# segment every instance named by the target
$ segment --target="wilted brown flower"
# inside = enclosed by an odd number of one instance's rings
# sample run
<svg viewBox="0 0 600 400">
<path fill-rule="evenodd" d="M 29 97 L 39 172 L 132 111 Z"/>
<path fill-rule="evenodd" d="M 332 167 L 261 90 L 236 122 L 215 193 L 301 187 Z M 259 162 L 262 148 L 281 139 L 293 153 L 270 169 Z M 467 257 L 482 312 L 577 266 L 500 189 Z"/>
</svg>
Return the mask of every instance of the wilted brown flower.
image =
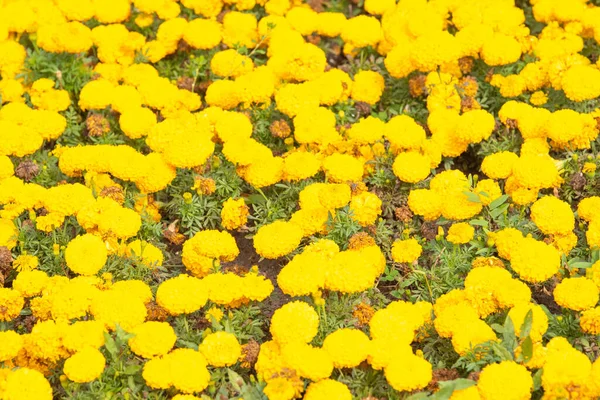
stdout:
<svg viewBox="0 0 600 400">
<path fill-rule="evenodd" d="M 103 188 L 99 195 L 101 197 L 107 197 L 115 201 L 120 204 L 123 204 L 125 200 L 125 196 L 123 191 L 121 187 L 117 186 L 109 186 L 104 188 Z"/>
<path fill-rule="evenodd" d="M 359 321 L 357 323 L 358 327 L 363 327 L 368 325 L 375 312 L 373 307 L 363 302 L 361 302 L 354 308 L 353 313 L 353 317 Z"/>
<path fill-rule="evenodd" d="M 103 115 L 94 113 L 88 116 L 86 120 L 86 124 L 87 130 L 89 135 L 93 137 L 98 137 L 104 135 L 110 131 L 110 123 Z"/>
<path fill-rule="evenodd" d="M 376 244 L 374 238 L 369 235 L 368 233 L 364 232 L 359 232 L 350 237 L 349 242 L 349 250 L 358 250 L 368 246 L 372 246 Z"/>
<path fill-rule="evenodd" d="M 30 160 L 21 161 L 15 170 L 15 175 L 20 178 L 26 181 L 29 181 L 37 176 L 39 172 L 39 166 L 34 162 Z"/>
<path fill-rule="evenodd" d="M 273 136 L 276 137 L 284 139 L 288 137 L 291 133 L 291 129 L 289 125 L 285 120 L 284 121 L 283 119 L 272 122 L 269 128 L 270 131 Z"/>
<path fill-rule="evenodd" d="M 257 360 L 260 349 L 260 346 L 258 342 L 250 338 L 250 341 L 242 346 L 242 353 L 240 357 L 240 363 L 243 368 L 252 368 Z"/>
</svg>

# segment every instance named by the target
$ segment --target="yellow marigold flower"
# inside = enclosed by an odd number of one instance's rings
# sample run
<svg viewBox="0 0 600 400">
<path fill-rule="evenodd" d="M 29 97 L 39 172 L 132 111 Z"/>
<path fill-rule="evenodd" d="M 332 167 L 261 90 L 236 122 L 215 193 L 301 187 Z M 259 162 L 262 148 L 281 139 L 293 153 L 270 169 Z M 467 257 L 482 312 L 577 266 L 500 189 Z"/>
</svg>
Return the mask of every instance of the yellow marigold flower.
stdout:
<svg viewBox="0 0 600 400">
<path fill-rule="evenodd" d="M 310 379 L 312 381 L 317 381 L 328 378 L 332 373 L 334 366 L 330 355 L 323 348 L 317 348 L 305 343 L 294 341 L 281 346 L 281 353 L 283 361 L 290 369 L 295 370 L 299 377 Z"/>
<path fill-rule="evenodd" d="M 409 150 L 419 150 L 425 141 L 426 139 L 426 133 L 422 126 L 416 123 L 413 118 L 406 115 L 399 115 L 392 118 L 385 124 L 384 135 L 390 143 L 391 147 L 394 152 Z"/>
<path fill-rule="evenodd" d="M 63 370 L 66 376 L 71 380 L 78 383 L 84 383 L 91 382 L 100 377 L 104 369 L 106 361 L 104 357 L 100 351 L 92 347 L 88 347 L 79 350 L 65 361 Z"/>
<path fill-rule="evenodd" d="M 249 184 L 256 188 L 260 188 L 272 185 L 280 181 L 283 177 L 283 159 L 279 157 L 267 157 L 251 164 L 240 174 Z"/>
<path fill-rule="evenodd" d="M 337 153 L 327 157 L 323 161 L 323 168 L 329 181 L 337 183 L 361 181 L 363 174 L 363 161 L 349 155 Z"/>
<path fill-rule="evenodd" d="M 144 378 L 146 385 L 154 389 L 168 389 L 172 384 L 172 375 L 170 369 L 170 360 L 168 356 L 160 357 L 154 358 L 146 362 L 143 367 L 142 376 Z"/>
<path fill-rule="evenodd" d="M 213 317 L 215 321 L 220 322 L 224 315 L 223 311 L 220 308 L 216 307 L 211 307 L 210 309 L 206 311 L 205 315 L 207 319 L 208 320 L 212 322 Z"/>
<path fill-rule="evenodd" d="M 588 65 L 574 65 L 567 70 L 562 76 L 561 85 L 564 92 L 568 99 L 578 102 L 597 98 L 600 94 L 600 71 L 595 67 Z"/>
<path fill-rule="evenodd" d="M 530 100 L 529 100 L 531 104 L 537 106 L 541 106 L 547 103 L 548 99 L 547 95 L 544 92 L 540 91 L 536 91 L 531 95 Z"/>
<path fill-rule="evenodd" d="M 269 400 L 291 400 L 299 395 L 302 391 L 303 387 L 299 390 L 295 382 L 291 380 L 284 377 L 276 377 L 269 380 L 266 386 L 263 391 Z"/>
<path fill-rule="evenodd" d="M 271 320 L 270 331 L 275 341 L 282 345 L 290 342 L 299 341 L 305 343 L 310 342 L 316 335 L 318 330 L 319 320 L 318 314 L 313 307 L 302 301 L 294 301 L 284 305 L 275 312 Z"/>
<path fill-rule="evenodd" d="M 13 289 L 17 290 L 25 297 L 32 297 L 37 295 L 41 293 L 45 288 L 48 282 L 48 276 L 45 272 L 37 270 L 32 270 L 30 271 L 26 270 L 19 273 L 13 281 Z"/>
<path fill-rule="evenodd" d="M 598 303 L 599 297 L 599 291 L 593 281 L 584 277 L 577 277 L 573 278 L 566 278 L 558 284 L 554 290 L 553 295 L 556 302 L 562 307 L 577 311 L 581 311 L 589 309 L 593 307 Z"/>
<path fill-rule="evenodd" d="M 31 271 L 36 269 L 39 265 L 39 261 L 37 257 L 32 255 L 24 254 L 20 254 L 13 262 L 13 268 L 20 272 Z"/>
<path fill-rule="evenodd" d="M 415 183 L 424 180 L 431 173 L 430 164 L 430 160 L 427 156 L 415 151 L 410 151 L 406 152 L 403 152 L 397 155 L 393 165 L 393 172 L 401 181 L 409 183 Z"/>
<path fill-rule="evenodd" d="M 199 352 L 203 354 L 207 361 L 208 365 L 215 367 L 223 367 L 235 364 L 241 356 L 241 347 L 235 335 L 223 331 L 219 331 L 207 335 L 199 346 Z"/>
<path fill-rule="evenodd" d="M 422 247 L 416 239 L 408 239 L 406 240 L 398 240 L 394 241 L 392 248 L 392 258 L 395 262 L 402 263 L 412 263 L 417 260 L 420 256 L 422 252 Z"/>
<path fill-rule="evenodd" d="M 140 259 L 143 264 L 150 268 L 154 268 L 162 265 L 163 261 L 163 254 L 161 250 L 155 246 L 145 241 L 136 240 L 127 244 L 126 254 L 130 257 L 136 257 Z"/>
<path fill-rule="evenodd" d="M 220 232 L 216 230 L 205 230 L 197 233 L 190 239 L 185 242 L 183 246 L 182 257 L 183 264 L 199 278 L 208 274 L 213 266 L 213 260 L 228 261 L 233 261 L 240 252 L 234 238 L 226 231 Z"/>
<path fill-rule="evenodd" d="M 341 34 L 343 41 L 350 44 L 354 47 L 360 48 L 358 47 L 374 46 L 383 39 L 383 33 L 380 22 L 377 18 L 365 15 L 359 15 L 348 20 L 343 27 Z"/>
<path fill-rule="evenodd" d="M 340 35 L 344 27 L 347 20 L 345 15 L 340 12 L 319 12 L 316 17 L 317 17 L 317 26 L 316 30 L 319 35 L 327 37 L 335 37 Z"/>
<path fill-rule="evenodd" d="M 412 391 L 426 387 L 432 379 L 432 368 L 431 364 L 422 358 L 411 354 L 404 357 L 392 360 L 390 364 L 384 370 L 386 379 L 391 386 L 396 390 L 401 391 Z"/>
<path fill-rule="evenodd" d="M 385 267 L 385 258 L 378 246 L 370 246 L 355 250 L 349 250 L 335 254 L 326 272 L 325 289 L 337 291 L 344 293 L 355 293 L 363 291 L 373 287 L 377 278 L 383 271 Z"/>
<path fill-rule="evenodd" d="M 454 224 L 449 228 L 447 238 L 448 241 L 454 244 L 464 244 L 468 242 L 473 239 L 474 234 L 475 230 L 472 226 L 467 223 L 458 223 Z"/>
<path fill-rule="evenodd" d="M 596 171 L 597 167 L 598 166 L 594 163 L 592 162 L 585 162 L 582 168 L 582 172 L 588 174 L 592 174 Z"/>
<path fill-rule="evenodd" d="M 465 355 L 468 351 L 472 350 L 477 346 L 486 342 L 498 340 L 497 339 L 496 335 L 492 328 L 483 321 L 478 319 L 466 322 L 465 324 L 457 328 L 452 337 L 452 344 L 455 351 L 460 355 Z"/>
<path fill-rule="evenodd" d="M 548 279 L 558 272 L 560 265 L 560 254 L 555 248 L 543 242 L 538 241 L 532 238 L 525 238 L 516 243 L 517 247 L 513 252 L 510 259 L 512 269 L 519 275 L 522 280 L 533 283 L 542 282 Z"/>
<path fill-rule="evenodd" d="M 84 234 L 73 239 L 67 246 L 65 253 L 65 259 L 69 268 L 76 273 L 83 275 L 94 275 L 103 267 L 106 262 L 108 253 L 104 242 L 97 236 L 90 234 Z"/>
<path fill-rule="evenodd" d="M 132 352 L 141 357 L 148 358 L 153 358 L 157 356 L 162 356 L 168 353 L 173 347 L 177 338 L 173 329 L 167 322 L 148 321 L 135 327 L 131 332 L 134 336 L 128 340 L 128 344 Z"/>
<path fill-rule="evenodd" d="M 215 54 L 211 60 L 210 66 L 213 73 L 219 76 L 227 78 L 235 78 L 250 72 L 254 69 L 254 65 L 251 58 L 240 54 L 234 49 L 229 49 L 227 50 L 221 51 Z"/>
<path fill-rule="evenodd" d="M 474 192 L 478 195 L 480 200 L 483 205 L 487 206 L 493 201 L 502 196 L 502 192 L 497 182 L 493 180 L 489 179 L 483 179 L 478 182 L 474 190 Z"/>
<path fill-rule="evenodd" d="M 2 308 L 0 310 L 0 321 L 9 321 L 13 319 L 18 316 L 24 304 L 24 299 L 19 291 L 8 288 L 0 288 L 0 304 L 2 304 Z"/>
<path fill-rule="evenodd" d="M 233 11 L 226 14 L 223 20 L 223 43 L 232 48 L 235 46 L 245 46 L 248 48 L 253 48 L 258 40 L 257 23 L 256 17 L 252 14 Z"/>
<path fill-rule="evenodd" d="M 374 224 L 381 212 L 381 207 L 382 203 L 378 196 L 369 192 L 361 192 L 359 195 L 353 196 L 350 202 L 350 207 L 352 219 L 356 220 L 361 226 L 366 226 Z"/>
<path fill-rule="evenodd" d="M 224 202 L 223 207 L 221 211 L 221 223 L 224 228 L 228 230 L 232 230 L 237 229 L 246 224 L 248 217 L 249 209 L 245 202 L 243 198 L 236 199 L 230 198 Z"/>
<path fill-rule="evenodd" d="M 153 111 L 148 108 L 143 107 L 131 107 L 126 109 L 119 117 L 119 125 L 124 134 L 131 139 L 137 139 L 148 135 L 157 123 L 157 118 Z"/>
<path fill-rule="evenodd" d="M 257 232 L 253 239 L 255 248 L 258 254 L 265 258 L 274 259 L 281 257 L 288 254 L 293 251 L 298 247 L 303 236 L 302 230 L 296 225 L 289 222 L 281 221 L 276 221 L 270 224 L 262 226 Z"/>
<path fill-rule="evenodd" d="M 131 330 L 145 321 L 147 314 L 147 310 L 143 301 L 134 294 L 125 291 L 112 289 L 107 291 L 100 292 L 94 295 L 90 307 L 90 313 L 94 316 L 95 320 L 101 321 L 108 329 L 112 330 L 116 329 L 117 324 L 127 331 Z"/>
<path fill-rule="evenodd" d="M 352 400 L 352 395 L 347 386 L 340 382 L 330 379 L 325 379 L 317 382 L 311 383 L 308 387 L 304 396 L 304 400 L 324 400 L 328 399 L 347 400 Z"/>
<path fill-rule="evenodd" d="M 321 168 L 321 163 L 317 156 L 313 153 L 309 152 L 298 151 L 290 154 L 284 158 L 284 165 L 283 170 L 284 176 L 283 180 L 298 181 L 303 180 L 311 177 L 317 174 Z"/>
<path fill-rule="evenodd" d="M 198 18 L 191 21 L 189 21 L 184 30 L 183 35 L 183 39 L 193 48 L 206 50 L 214 48 L 218 46 L 222 39 L 222 25 L 216 21 L 211 19 Z"/>
<path fill-rule="evenodd" d="M 422 216 L 427 221 L 431 221 L 439 218 L 442 212 L 442 196 L 436 191 L 425 189 L 414 189 L 410 191 L 408 198 L 408 203 L 409 207 L 414 214 Z"/>
<path fill-rule="evenodd" d="M 207 368 L 207 362 L 200 352 L 186 348 L 181 348 L 175 350 L 168 355 L 169 361 L 171 368 L 171 378 L 174 387 L 184 393 L 193 393 L 203 391 L 208 385 L 210 381 L 210 374 Z"/>
<path fill-rule="evenodd" d="M 328 265 L 329 259 L 325 254 L 314 252 L 306 251 L 295 256 L 287 265 L 282 268 L 277 277 L 277 281 L 278 285 L 285 294 L 292 296 L 297 296 L 310 295 L 317 292 L 325 286 L 325 278 L 326 268 L 323 267 Z"/>
<path fill-rule="evenodd" d="M 351 96 L 353 100 L 363 102 L 372 105 L 376 104 L 379 100 L 384 90 L 385 86 L 384 78 L 379 73 L 372 71 L 361 71 L 354 76 L 354 82 L 352 86 L 352 91 Z M 360 16 L 355 18 L 362 18 Z"/>
<path fill-rule="evenodd" d="M 42 373 L 34 369 L 24 368 L 20 368 L 13 371 L 6 376 L 6 379 L 3 383 L 3 396 L 7 399 L 14 400 L 21 399 L 52 400 L 52 388 Z"/>
<path fill-rule="evenodd" d="M 513 164 L 518 160 L 518 156 L 514 153 L 505 151 L 503 152 L 498 152 L 485 157 L 481 165 L 481 169 L 490 179 L 507 179 L 512 173 Z"/>
<path fill-rule="evenodd" d="M 533 380 L 530 374 L 524 366 L 519 365 L 512 361 L 504 361 L 499 363 L 489 365 L 483 368 L 478 381 L 477 386 L 482 399 L 491 400 L 509 399 L 520 400 L 525 400 L 530 398 L 533 387 Z"/>
<path fill-rule="evenodd" d="M 592 335 L 596 335 L 600 334 L 600 307 L 595 307 L 582 312 L 580 319 L 580 325 L 583 331 L 587 333 Z"/>
<path fill-rule="evenodd" d="M 545 196 L 534 203 L 531 207 L 531 218 L 538 228 L 546 235 L 565 234 L 571 232 L 574 228 L 574 215 L 569 205 L 565 202 L 553 196 Z"/>
<path fill-rule="evenodd" d="M 15 357 L 16 357 L 19 352 L 23 346 L 23 340 L 22 336 L 15 332 L 11 330 L 7 331 L 0 332 L 0 361 L 4 362 L 9 361 Z"/>
<path fill-rule="evenodd" d="M 182 274 L 174 278 L 169 279 L 160 284 L 156 293 L 156 300 L 159 305 L 167 310 L 172 315 L 188 314 L 197 311 L 205 304 L 208 299 L 208 295 L 206 287 L 199 279 Z"/>
<path fill-rule="evenodd" d="M 515 306 L 509 311 L 508 316 L 513 322 L 517 335 L 520 336 L 520 332 L 526 316 L 530 310 L 532 313 L 532 325 L 530 333 L 530 336 L 533 342 L 537 342 L 541 341 L 548 328 L 548 319 L 544 311 L 539 305 L 531 303 L 523 303 Z"/>
<path fill-rule="evenodd" d="M 86 347 L 99 348 L 104 345 L 105 341 L 104 333 L 105 331 L 104 325 L 100 321 L 90 320 L 88 321 L 78 321 L 66 328 L 62 338 L 63 346 L 69 351 L 73 353 Z"/>
<path fill-rule="evenodd" d="M 502 33 L 495 33 L 493 36 L 485 40 L 482 47 L 481 55 L 486 64 L 490 66 L 497 66 L 509 64 L 517 61 L 521 56 L 521 46 L 517 40 L 513 37 Z"/>
<path fill-rule="evenodd" d="M 298 82 L 313 81 L 322 75 L 327 64 L 325 53 L 316 45 L 309 43 L 304 43 L 297 46 L 292 46 L 286 51 L 278 52 L 271 57 L 267 65 L 271 68 L 278 78 L 287 81 L 294 81 Z"/>
<path fill-rule="evenodd" d="M 336 368 L 353 368 L 357 366 L 366 359 L 370 351 L 370 341 L 366 334 L 356 329 L 347 328 L 343 329 L 339 329 L 333 332 L 326 337 L 323 343 L 323 349 L 332 357 L 333 363 Z"/>
<path fill-rule="evenodd" d="M 3 218 L 0 218 L 0 246 L 6 247 L 10 250 L 17 245 L 17 237 L 19 232 L 17 228 L 14 224 L 12 220 Z"/>
<path fill-rule="evenodd" d="M 476 386 L 471 386 L 471 387 L 464 389 L 459 390 L 455 390 L 452 394 L 450 398 L 450 400 L 480 400 L 481 398 L 478 390 Z"/>
</svg>

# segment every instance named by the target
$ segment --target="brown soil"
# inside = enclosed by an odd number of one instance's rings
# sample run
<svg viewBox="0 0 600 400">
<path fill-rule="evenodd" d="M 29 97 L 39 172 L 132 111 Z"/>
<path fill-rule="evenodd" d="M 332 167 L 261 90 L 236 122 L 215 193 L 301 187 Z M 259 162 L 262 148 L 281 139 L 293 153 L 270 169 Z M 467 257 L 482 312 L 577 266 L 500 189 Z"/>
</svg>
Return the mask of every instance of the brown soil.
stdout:
<svg viewBox="0 0 600 400">
<path fill-rule="evenodd" d="M 245 269 L 250 269 L 252 266 L 257 265 L 260 273 L 268 278 L 272 283 L 274 287 L 273 293 L 269 297 L 259 304 L 263 314 L 267 320 L 270 320 L 274 312 L 284 304 L 292 299 L 283 293 L 277 284 L 277 276 L 282 268 L 287 263 L 284 258 L 273 260 L 265 259 L 261 260 L 261 258 L 255 251 L 252 240 L 245 237 L 245 234 L 241 232 L 232 233 L 240 251 L 240 253 L 236 260 L 229 264 L 236 264 Z M 228 266 L 225 263 L 224 267 Z"/>
<path fill-rule="evenodd" d="M 543 285 L 536 285 L 531 287 L 532 293 L 532 297 L 538 304 L 542 304 L 547 307 L 550 312 L 554 314 L 561 314 L 561 307 L 556 303 L 552 294 L 553 290 L 557 283 L 551 280 L 549 284 Z"/>
</svg>

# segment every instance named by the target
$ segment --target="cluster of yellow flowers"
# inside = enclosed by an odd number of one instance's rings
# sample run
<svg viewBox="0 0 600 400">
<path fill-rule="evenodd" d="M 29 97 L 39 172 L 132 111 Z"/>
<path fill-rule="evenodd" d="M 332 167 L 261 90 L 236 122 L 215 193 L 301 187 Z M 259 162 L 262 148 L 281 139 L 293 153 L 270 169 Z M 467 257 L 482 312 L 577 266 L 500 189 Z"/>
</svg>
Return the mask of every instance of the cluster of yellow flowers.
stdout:
<svg viewBox="0 0 600 400">
<path fill-rule="evenodd" d="M 513 358 L 483 366 L 473 386 L 453 392 L 450 399 L 526 399 L 541 388 L 544 400 L 600 398 L 600 366 L 551 329 L 551 317 L 531 292 L 551 290 L 552 301 L 579 335 L 600 335 L 600 263 L 595 257 L 600 245 L 600 196 L 586 196 L 585 181 L 573 196 L 561 189 L 573 164 L 591 179 L 600 125 L 600 62 L 594 58 L 600 38 L 600 8 L 585 0 L 532 0 L 526 6 L 512 0 L 363 0 L 337 12 L 319 9 L 328 2 L 287 0 L 0 0 L 0 323 L 0 400 L 53 399 L 50 376 L 62 373 L 63 385 L 96 382 L 113 363 L 107 339 L 126 331 L 128 348 L 142 368 L 145 391 L 156 390 L 177 400 L 197 399 L 227 367 L 253 367 L 269 400 L 352 400 L 352 386 L 337 380 L 340 369 L 371 368 L 383 376 L 391 389 L 406 393 L 440 387 L 435 365 L 420 349 L 431 336 L 451 344 L 454 358 L 480 357 L 481 345 L 502 342 L 492 321 L 505 316 L 513 323 L 516 340 Z M 355 325 L 327 326 L 328 303 L 378 294 L 380 279 L 401 283 L 390 296 L 407 299 L 423 274 L 430 301 L 382 301 Z M 250 335 L 238 333 L 224 315 L 265 301 L 277 290 L 288 301 L 272 313 L 269 338 L 249 362 Z M 478 255 L 448 289 L 433 270 L 449 252 L 454 260 Z M 235 263 L 247 251 L 257 258 L 249 263 L 278 265 L 272 277 Z M 193 332 L 198 343 L 181 340 L 180 323 Z M 583 274 L 572 254 L 595 261 Z M 590 157 L 583 168 L 578 164 L 579 153 Z M 558 196 L 580 200 L 575 208 Z M 197 213 L 209 221 L 198 229 Z M 474 169 L 467 163 L 482 155 Z M 219 200 L 213 209 L 209 195 Z M 121 279 L 129 273 L 141 279 Z"/>
</svg>

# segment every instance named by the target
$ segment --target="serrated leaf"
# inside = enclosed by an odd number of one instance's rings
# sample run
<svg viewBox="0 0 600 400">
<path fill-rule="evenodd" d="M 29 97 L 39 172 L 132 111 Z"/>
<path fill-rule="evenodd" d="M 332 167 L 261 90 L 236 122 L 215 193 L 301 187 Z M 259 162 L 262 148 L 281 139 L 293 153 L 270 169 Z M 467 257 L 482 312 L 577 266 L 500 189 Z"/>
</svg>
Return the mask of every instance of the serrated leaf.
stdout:
<svg viewBox="0 0 600 400">
<path fill-rule="evenodd" d="M 503 195 L 491 202 L 488 207 L 489 207 L 490 210 L 494 210 L 495 209 L 506 202 L 508 200 L 509 196 L 505 194 L 506 195 Z"/>
<path fill-rule="evenodd" d="M 523 324 L 521 325 L 520 332 L 520 338 L 524 338 L 529 336 L 531 331 L 533 320 L 533 311 L 530 309 L 527 313 L 524 320 Z"/>
</svg>

